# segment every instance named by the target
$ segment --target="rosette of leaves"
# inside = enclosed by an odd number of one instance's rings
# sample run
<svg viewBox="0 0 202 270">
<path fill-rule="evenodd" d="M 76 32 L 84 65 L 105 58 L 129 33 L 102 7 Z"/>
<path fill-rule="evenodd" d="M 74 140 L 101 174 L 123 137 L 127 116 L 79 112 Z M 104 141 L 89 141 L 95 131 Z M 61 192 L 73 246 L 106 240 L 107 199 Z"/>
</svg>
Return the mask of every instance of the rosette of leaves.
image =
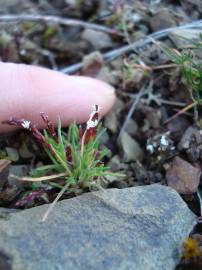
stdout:
<svg viewBox="0 0 202 270">
<path fill-rule="evenodd" d="M 75 122 L 70 125 L 67 133 L 63 132 L 61 126 L 61 121 L 58 122 L 58 126 L 56 130 L 46 114 L 41 112 L 41 116 L 46 125 L 46 129 L 41 133 L 36 126 L 27 120 L 23 119 L 10 118 L 10 119 L 2 122 L 6 124 L 18 126 L 28 130 L 32 133 L 35 138 L 43 147 L 50 159 L 51 164 L 40 167 L 31 171 L 31 177 L 23 177 L 18 180 L 37 182 L 41 183 L 44 181 L 48 181 L 49 185 L 56 187 L 61 189 L 51 206 L 43 218 L 45 220 L 53 206 L 65 192 L 73 192 L 77 193 L 78 190 L 97 190 L 102 188 L 101 182 L 105 180 L 105 176 L 114 175 L 120 176 L 121 174 L 113 173 L 109 171 L 109 167 L 102 162 L 103 158 L 108 154 L 108 148 L 100 148 L 100 137 L 104 131 L 99 124 L 99 110 L 98 105 L 95 105 L 91 114 L 84 128 L 80 125 L 79 127 Z M 63 184 L 59 183 L 62 178 Z M 49 175 L 51 171 L 53 174 Z"/>
</svg>

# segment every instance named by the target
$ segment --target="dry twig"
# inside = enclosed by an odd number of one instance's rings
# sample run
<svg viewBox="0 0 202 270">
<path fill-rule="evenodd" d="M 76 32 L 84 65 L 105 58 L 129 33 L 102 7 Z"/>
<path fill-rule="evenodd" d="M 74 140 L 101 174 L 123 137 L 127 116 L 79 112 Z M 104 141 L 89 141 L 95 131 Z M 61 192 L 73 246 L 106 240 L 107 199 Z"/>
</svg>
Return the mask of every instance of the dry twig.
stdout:
<svg viewBox="0 0 202 270">
<path fill-rule="evenodd" d="M 152 90 L 153 82 L 151 82 L 146 88 L 144 85 L 134 99 L 134 101 L 131 107 L 123 124 L 119 133 L 117 141 L 118 140 L 119 140 L 128 123 L 128 121 L 132 116 L 137 107 L 138 104 L 142 97 L 146 95 L 150 95 L 149 94 Z"/>
<path fill-rule="evenodd" d="M 23 181 L 38 182 L 51 180 L 67 176 L 67 173 L 58 173 L 60 174 L 55 174 L 47 176 L 37 177 L 19 177 L 12 174 L 9 176 L 11 177 L 18 180 Z"/>
<path fill-rule="evenodd" d="M 58 194 L 56 198 L 54 200 L 49 206 L 47 210 L 42 219 L 42 222 L 46 222 L 45 221 L 54 207 L 55 207 L 56 204 L 68 188 L 69 187 L 69 183 L 66 183 L 66 184 L 61 190 Z"/>
<path fill-rule="evenodd" d="M 135 49 L 136 50 L 140 49 L 145 46 L 153 42 L 153 40 L 157 40 L 165 37 L 170 33 L 178 29 L 185 29 L 198 28 L 202 27 L 202 20 L 198 20 L 191 23 L 175 27 L 164 29 L 151 34 L 146 37 L 139 40 L 129 45 L 125 45 L 117 49 L 115 49 L 103 54 L 103 59 L 107 61 L 109 61 L 123 54 Z M 60 70 L 61 72 L 70 74 L 75 72 L 82 68 L 83 64 L 84 63 L 80 62 L 67 67 Z"/>
<path fill-rule="evenodd" d="M 85 22 L 80 20 L 73 19 L 60 17 L 58 16 L 48 15 L 32 14 L 28 15 L 24 14 L 15 15 L 11 14 L 7 14 L 5 15 L 0 15 L 0 21 L 8 22 L 12 22 L 17 21 L 17 22 L 28 21 L 35 21 L 33 22 L 43 21 L 49 23 L 53 23 L 68 26 L 75 26 L 87 28 L 94 30 L 99 31 L 105 32 L 111 34 L 122 36 L 122 34 L 115 30 L 105 26 L 96 24 L 94 23 Z"/>
<path fill-rule="evenodd" d="M 185 107 L 179 111 L 174 115 L 165 121 L 163 124 L 166 124 L 173 120 L 179 116 L 183 114 L 189 110 L 195 107 L 193 106 L 196 106 L 197 102 L 194 102 L 190 104 Z"/>
</svg>

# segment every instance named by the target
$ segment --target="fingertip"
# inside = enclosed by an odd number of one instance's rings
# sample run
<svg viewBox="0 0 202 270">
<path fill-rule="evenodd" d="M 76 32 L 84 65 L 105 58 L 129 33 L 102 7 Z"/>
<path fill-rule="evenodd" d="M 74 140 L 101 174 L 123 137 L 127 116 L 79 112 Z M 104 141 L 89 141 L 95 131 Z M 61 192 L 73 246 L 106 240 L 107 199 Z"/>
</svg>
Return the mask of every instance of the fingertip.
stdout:
<svg viewBox="0 0 202 270">
<path fill-rule="evenodd" d="M 115 91 L 111 86 L 104 82 L 91 78 L 79 76 L 70 76 L 54 71 L 39 67 L 19 64 L 8 64 L 0 63 L 0 79 L 3 86 L 0 89 L 1 98 L 0 103 L 0 121 L 7 119 L 11 116 L 25 118 L 39 124 L 39 127 L 44 127 L 40 117 L 40 112 L 43 111 L 47 113 L 52 121 L 56 123 L 60 116 L 63 125 L 68 125 L 73 119 L 81 123 L 87 120 L 93 104 L 98 104 L 101 108 L 101 116 L 105 115 L 110 110 L 114 103 L 115 99 Z M 11 128 L 0 124 L 0 132 L 7 131 Z"/>
</svg>

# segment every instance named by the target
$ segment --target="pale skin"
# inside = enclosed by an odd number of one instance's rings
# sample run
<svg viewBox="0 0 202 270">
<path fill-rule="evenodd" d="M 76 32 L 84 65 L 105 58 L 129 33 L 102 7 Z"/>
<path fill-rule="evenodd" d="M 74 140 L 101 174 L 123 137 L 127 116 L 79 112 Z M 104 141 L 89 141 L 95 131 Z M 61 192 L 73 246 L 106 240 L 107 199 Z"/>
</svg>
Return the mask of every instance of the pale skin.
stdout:
<svg viewBox="0 0 202 270">
<path fill-rule="evenodd" d="M 23 118 L 38 124 L 38 128 L 43 128 L 43 122 L 40 116 L 40 112 L 45 112 L 55 124 L 60 116 L 60 118 L 63 126 L 67 126 L 70 122 L 76 120 L 79 124 L 87 121 L 93 105 L 98 104 L 101 109 L 100 113 L 103 117 L 111 108 L 115 100 L 115 93 L 113 88 L 109 85 L 101 81 L 87 77 L 77 76 L 70 76 L 54 71 L 43 68 L 20 64 L 4 63 L 0 63 L 0 133 L 7 132 L 16 129 L 16 127 L 1 124 L 2 121 L 8 119 L 12 116 L 18 118 Z"/>
</svg>

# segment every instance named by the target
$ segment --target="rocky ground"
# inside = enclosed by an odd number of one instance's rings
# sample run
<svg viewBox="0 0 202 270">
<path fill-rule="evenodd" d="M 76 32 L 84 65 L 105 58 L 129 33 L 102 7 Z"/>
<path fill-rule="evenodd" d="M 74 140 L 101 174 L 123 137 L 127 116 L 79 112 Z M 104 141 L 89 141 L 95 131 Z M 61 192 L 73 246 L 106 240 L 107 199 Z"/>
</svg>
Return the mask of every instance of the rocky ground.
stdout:
<svg viewBox="0 0 202 270">
<path fill-rule="evenodd" d="M 0 246 L 1 252 L 0 265 L 1 269 L 33 269 L 40 270 L 45 269 L 138 269 L 142 270 L 149 269 L 173 269 L 178 261 L 180 246 L 187 235 L 196 223 L 196 219 L 194 215 L 187 207 L 178 194 L 169 188 L 158 185 L 152 185 L 145 187 L 118 189 L 111 189 L 99 192 L 90 193 L 58 203 L 54 212 L 45 223 L 38 222 L 41 218 L 47 206 L 45 205 L 23 211 L 12 213 L 0 211 L 4 217 L 0 219 Z M 172 208 L 169 206 L 172 200 Z"/>
<path fill-rule="evenodd" d="M 198 107 L 198 122 L 195 121 L 193 109 L 189 110 L 172 120 L 171 117 L 192 102 L 188 88 L 178 67 L 172 63 L 160 46 L 164 46 L 181 50 L 185 47 L 190 46 L 190 42 L 179 37 L 179 35 L 191 40 L 199 38 L 200 28 L 178 29 L 182 25 L 189 25 L 201 18 L 202 10 L 201 1 L 126 1 L 122 0 L 84 1 L 22 1 L 0 1 L 0 55 L 1 61 L 39 65 L 71 74 L 91 76 L 110 83 L 116 88 L 117 100 L 113 110 L 102 120 L 107 130 L 101 141 L 111 150 L 106 161 L 114 172 L 123 172 L 127 175 L 120 180 L 112 177 L 108 179 L 108 190 L 94 194 L 88 193 L 79 197 L 66 200 L 58 204 L 46 225 L 39 222 L 41 214 L 46 205 L 38 206 L 52 201 L 54 194 L 44 194 L 24 205 L 20 203 L 26 195 L 33 191 L 31 185 L 24 184 L 11 178 L 11 173 L 21 177 L 28 174 L 31 168 L 48 163 L 47 158 L 33 138 L 21 131 L 16 134 L 0 135 L 0 204 L 2 208 L 0 212 L 0 269 L 167 269 L 202 269 L 200 258 L 182 259 L 177 268 L 182 252 L 182 243 L 191 233 L 198 236 L 198 245 L 202 248 L 202 227 L 196 218 L 201 216 L 200 193 L 201 195 L 202 137 L 200 115 L 202 115 Z M 67 17 L 75 19 L 70 25 L 63 19 Z M 201 51 L 196 55 L 201 62 Z M 172 31 L 160 31 L 173 27 Z M 40 262 L 38 266 L 33 266 L 36 261 Z M 176 192 L 165 186 L 173 188 Z M 56 23 L 54 18 L 59 18 Z"/>
</svg>

